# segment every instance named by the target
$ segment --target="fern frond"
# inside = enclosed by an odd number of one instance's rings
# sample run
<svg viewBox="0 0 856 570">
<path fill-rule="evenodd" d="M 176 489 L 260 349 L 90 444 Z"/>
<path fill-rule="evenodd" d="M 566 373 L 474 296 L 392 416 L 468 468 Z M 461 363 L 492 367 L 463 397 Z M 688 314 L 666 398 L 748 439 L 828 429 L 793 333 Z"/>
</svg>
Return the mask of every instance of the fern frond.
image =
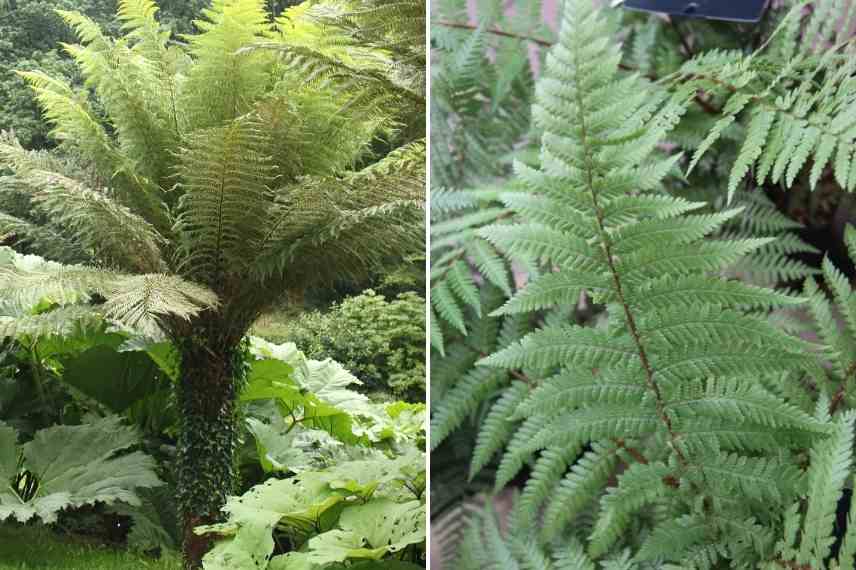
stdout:
<svg viewBox="0 0 856 570">
<path fill-rule="evenodd" d="M 457 383 L 453 389 L 440 400 L 431 419 L 431 433 L 430 437 L 432 448 L 436 448 L 453 430 L 460 426 L 466 416 L 474 412 L 477 406 L 485 396 L 500 386 L 505 380 L 504 375 L 484 369 L 482 370 L 473 370 Z"/>
<path fill-rule="evenodd" d="M 591 450 L 587 452 L 574 463 L 557 488 L 555 498 L 548 506 L 545 512 L 541 532 L 544 539 L 551 540 L 562 532 L 567 524 L 584 508 L 590 506 L 598 496 L 611 476 L 619 459 L 615 445 L 606 445 L 594 443 Z"/>
<path fill-rule="evenodd" d="M 507 294 L 511 293 L 511 273 L 507 256 L 499 252 L 489 239 L 480 233 L 480 229 L 509 215 L 508 209 L 494 206 L 497 197 L 491 192 L 482 191 L 478 192 L 445 190 L 436 201 L 432 192 L 431 254 L 433 258 L 431 271 L 432 289 L 431 301 L 434 307 L 434 314 L 462 334 L 468 334 L 463 314 L 468 306 L 478 316 L 481 312 L 480 303 L 473 294 L 472 284 L 478 279 L 486 280 Z M 443 343 L 442 328 L 435 344 Z"/>
<path fill-rule="evenodd" d="M 590 538 L 589 552 L 594 558 L 603 555 L 629 524 L 631 516 L 647 505 L 654 502 L 669 491 L 664 479 L 669 471 L 666 465 L 658 463 L 631 465 L 618 479 L 617 487 L 611 487 L 601 501 L 601 514 Z"/>
<path fill-rule="evenodd" d="M 690 167 L 690 172 L 728 127 L 734 125 L 741 114 L 746 115 L 747 128 L 737 158 L 732 166 L 728 184 L 728 202 L 734 196 L 738 186 L 750 169 L 754 168 L 754 177 L 759 185 L 768 180 L 790 187 L 808 162 L 813 159 L 809 180 L 812 189 L 816 185 L 825 167 L 832 164 L 836 181 L 844 188 L 852 191 L 856 179 L 850 176 L 852 160 L 848 148 L 856 134 L 856 116 L 852 102 L 853 95 L 850 77 L 854 65 L 847 48 L 844 55 L 831 48 L 815 59 L 799 55 L 789 57 L 774 77 L 770 77 L 765 67 L 767 60 L 757 54 L 742 56 L 734 54 L 725 56 L 726 66 L 721 59 L 712 59 L 701 56 L 685 64 L 679 74 L 678 82 L 685 88 L 689 85 L 726 98 L 721 117 L 694 154 Z M 716 75 L 709 73 L 716 68 Z"/>
<path fill-rule="evenodd" d="M 183 37 L 190 45 L 189 51 L 195 61 L 180 95 L 180 106 L 187 112 L 186 121 L 196 129 L 216 128 L 251 111 L 253 105 L 264 93 L 266 79 L 265 72 L 271 59 L 263 54 L 240 52 L 242 48 L 260 41 L 268 30 L 267 15 L 262 0 L 217 0 L 201 12 L 205 18 L 194 21 L 199 33 Z"/>
<path fill-rule="evenodd" d="M 107 263 L 118 268 L 147 272 L 162 270 L 165 266 L 161 249 L 166 243 L 165 238 L 147 221 L 112 199 L 106 192 L 89 189 L 82 183 L 55 172 L 41 169 L 38 155 L 23 149 L 15 138 L 3 137 L 0 141 L 0 160 L 12 168 L 18 178 L 27 184 L 23 187 L 30 191 L 34 205 L 56 221 L 60 226 L 68 229 L 86 248 L 90 248 Z"/>
<path fill-rule="evenodd" d="M 50 77 L 39 71 L 17 73 L 31 86 L 48 120 L 53 124 L 52 136 L 73 146 L 78 147 L 88 156 L 92 157 L 102 164 L 115 165 L 116 147 L 96 118 L 87 99 L 74 92 L 68 83 Z"/>
<path fill-rule="evenodd" d="M 646 90 L 636 77 L 618 79 L 619 52 L 609 39 L 613 28 L 586 0 L 565 5 L 558 42 L 551 50 L 538 83 L 533 117 L 542 131 L 540 166 L 514 165 L 521 189 L 508 194 L 507 205 L 520 216 L 516 224 L 497 224 L 480 229 L 478 233 L 510 257 L 541 259 L 554 270 L 525 284 L 494 317 L 566 306 L 586 295 L 606 307 L 605 327 L 578 326 L 544 318 L 538 330 L 480 360 L 481 365 L 547 378 L 518 408 L 510 420 L 522 420 L 509 440 L 497 474 L 497 487 L 505 485 L 526 463 L 535 462 L 524 496 L 520 525 L 531 524 L 546 492 L 561 477 L 560 470 L 586 444 L 597 450 L 596 458 L 570 466 L 571 475 L 558 487 L 562 500 L 546 507 L 543 538 L 557 537 L 598 496 L 602 506 L 589 536 L 588 553 L 598 559 L 616 551 L 620 537 L 636 523 L 654 517 L 690 517 L 707 509 L 707 528 L 685 543 L 686 556 L 747 561 L 770 550 L 773 536 L 749 507 L 729 497 L 747 491 L 760 511 L 772 497 L 786 504 L 796 494 L 797 471 L 782 469 L 781 445 L 795 448 L 828 435 L 828 427 L 766 387 L 784 374 L 801 369 L 816 379 L 825 376 L 809 344 L 777 329 L 762 314 L 746 312 L 747 307 L 775 308 L 800 303 L 800 299 L 758 287 L 726 281 L 721 274 L 774 239 L 751 235 L 722 239 L 725 229 L 741 212 L 694 213 L 705 204 L 663 194 L 661 184 L 678 159 L 653 156 L 658 144 L 682 117 L 684 101 Z M 740 93 L 727 102 L 726 116 L 696 154 L 697 160 L 753 99 Z M 764 492 L 756 488 L 773 472 L 784 477 L 780 488 Z M 734 81 L 749 82 L 746 65 L 733 68 Z M 642 451 L 622 449 L 629 440 L 641 441 Z M 622 554 L 609 563 L 626 567 L 629 559 Z M 756 539 L 746 540 L 750 528 Z"/>
<path fill-rule="evenodd" d="M 197 131 L 189 137 L 180 155 L 180 171 L 184 193 L 180 200 L 176 228 L 184 237 L 181 266 L 194 268 L 197 275 L 211 283 L 216 283 L 229 268 L 243 269 L 254 257 L 262 243 L 267 210 L 273 199 L 272 187 L 276 174 L 266 154 L 268 142 L 257 117 L 248 117 L 243 120 L 231 122 L 228 126 Z"/>
<path fill-rule="evenodd" d="M 21 311 L 45 301 L 63 306 L 76 305 L 103 299 L 101 304 L 94 305 L 91 309 L 107 318 L 150 333 L 162 330 L 163 317 L 187 319 L 218 305 L 218 299 L 210 290 L 172 275 L 154 274 L 131 275 L 80 266 L 66 266 L 38 258 L 19 256 L 11 251 L 9 261 L 0 265 L 0 283 L 4 291 L 4 302 Z"/>
<path fill-rule="evenodd" d="M 806 475 L 806 495 L 808 505 L 802 525 L 803 530 L 796 559 L 798 563 L 816 563 L 827 558 L 834 539 L 832 534 L 837 504 L 846 480 L 852 471 L 853 438 L 854 422 L 855 417 L 851 412 L 839 418 L 830 437 L 813 448 L 811 455 L 811 466 Z"/>
<path fill-rule="evenodd" d="M 264 279 L 285 275 L 294 282 L 309 286 L 348 276 L 359 278 L 406 252 L 418 253 L 424 251 L 424 237 L 425 153 L 424 141 L 415 141 L 368 168 L 342 177 L 308 177 L 276 191 L 274 214 L 265 225 L 253 259 L 260 277 Z"/>
</svg>

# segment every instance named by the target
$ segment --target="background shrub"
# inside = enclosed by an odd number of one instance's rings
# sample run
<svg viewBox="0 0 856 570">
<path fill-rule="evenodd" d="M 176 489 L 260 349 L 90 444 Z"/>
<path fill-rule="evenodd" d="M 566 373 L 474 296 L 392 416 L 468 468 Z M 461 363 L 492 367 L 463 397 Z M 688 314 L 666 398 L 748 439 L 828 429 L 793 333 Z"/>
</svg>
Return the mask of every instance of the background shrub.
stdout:
<svg viewBox="0 0 856 570">
<path fill-rule="evenodd" d="M 400 293 L 392 300 L 369 289 L 334 306 L 324 313 L 316 311 L 304 314 L 288 326 L 289 338 L 281 339 L 293 342 L 312 359 L 330 358 L 340 363 L 364 383 L 363 389 L 369 392 L 382 392 L 411 401 L 424 401 L 425 379 L 425 300 L 412 291 Z"/>
</svg>

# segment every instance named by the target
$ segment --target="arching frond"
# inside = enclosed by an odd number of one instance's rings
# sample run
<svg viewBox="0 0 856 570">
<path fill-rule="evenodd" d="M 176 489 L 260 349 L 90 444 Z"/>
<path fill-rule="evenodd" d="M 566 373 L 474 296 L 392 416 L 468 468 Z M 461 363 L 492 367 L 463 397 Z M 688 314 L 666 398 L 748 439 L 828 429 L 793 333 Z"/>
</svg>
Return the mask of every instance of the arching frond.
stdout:
<svg viewBox="0 0 856 570">
<path fill-rule="evenodd" d="M 111 271 L 80 266 L 68 266 L 44 260 L 35 256 L 22 256 L 7 248 L 1 248 L 0 253 L 0 287 L 3 291 L 4 312 L 16 316 L 23 316 L 26 311 L 40 303 L 56 304 L 62 307 L 88 305 L 87 311 L 149 333 L 160 330 L 160 320 L 164 317 L 187 319 L 219 304 L 217 297 L 208 289 L 175 276 L 159 274 L 129 275 Z M 29 320 L 40 327 L 42 319 L 50 321 L 53 317 L 42 317 Z M 7 323 L 7 330 L 14 330 L 19 325 Z M 29 321 L 25 319 L 20 326 L 25 327 Z"/>
<path fill-rule="evenodd" d="M 365 275 L 367 271 L 386 262 L 395 251 L 421 251 L 424 237 L 418 230 L 424 226 L 425 142 L 416 142 L 403 148 L 367 169 L 343 178 L 308 178 L 277 192 L 278 213 L 268 227 L 259 258 L 259 271 L 266 276 L 284 275 L 296 284 L 333 279 L 333 271 L 358 277 Z"/>
<path fill-rule="evenodd" d="M 32 193 L 33 204 L 61 226 L 72 232 L 75 238 L 113 267 L 141 271 L 156 271 L 166 266 L 160 249 L 166 240 L 147 221 L 116 202 L 107 192 L 92 190 L 82 183 L 56 172 L 43 170 L 38 155 L 24 150 L 15 139 L 7 136 L 0 140 L 0 160 L 13 169 L 16 175 Z"/>
</svg>

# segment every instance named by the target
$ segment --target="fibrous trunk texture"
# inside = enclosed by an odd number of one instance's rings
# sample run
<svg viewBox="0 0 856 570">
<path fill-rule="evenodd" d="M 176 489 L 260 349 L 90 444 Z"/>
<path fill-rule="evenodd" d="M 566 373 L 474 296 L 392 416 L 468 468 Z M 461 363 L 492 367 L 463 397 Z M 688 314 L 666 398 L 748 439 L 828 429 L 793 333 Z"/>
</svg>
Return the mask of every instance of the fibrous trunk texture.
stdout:
<svg viewBox="0 0 856 570">
<path fill-rule="evenodd" d="M 177 401 L 180 408 L 180 428 L 176 461 L 178 504 L 182 525 L 184 563 L 187 570 L 202 569 L 202 558 L 212 545 L 208 536 L 198 536 L 192 531 L 196 526 L 216 523 L 221 517 L 220 510 L 229 495 L 234 494 L 237 478 L 234 458 L 238 442 L 236 361 L 237 347 L 224 345 L 218 342 L 200 341 L 198 337 L 185 343 L 181 351 L 181 373 L 177 388 Z"/>
</svg>

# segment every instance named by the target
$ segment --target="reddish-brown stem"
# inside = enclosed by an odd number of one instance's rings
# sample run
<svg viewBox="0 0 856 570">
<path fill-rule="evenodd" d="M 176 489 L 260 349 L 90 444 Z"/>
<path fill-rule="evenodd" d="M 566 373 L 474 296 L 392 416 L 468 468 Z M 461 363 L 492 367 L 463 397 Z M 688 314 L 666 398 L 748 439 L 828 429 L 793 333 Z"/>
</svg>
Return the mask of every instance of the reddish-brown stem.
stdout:
<svg viewBox="0 0 856 570">
<path fill-rule="evenodd" d="M 539 38 L 511 32 L 508 32 L 494 28 L 487 28 L 482 31 L 494 35 L 532 42 L 545 47 L 553 46 L 553 42 Z M 463 29 L 476 30 L 480 28 L 476 25 L 462 22 L 455 22 L 444 20 L 437 20 L 433 23 L 446 27 Z"/>
</svg>

